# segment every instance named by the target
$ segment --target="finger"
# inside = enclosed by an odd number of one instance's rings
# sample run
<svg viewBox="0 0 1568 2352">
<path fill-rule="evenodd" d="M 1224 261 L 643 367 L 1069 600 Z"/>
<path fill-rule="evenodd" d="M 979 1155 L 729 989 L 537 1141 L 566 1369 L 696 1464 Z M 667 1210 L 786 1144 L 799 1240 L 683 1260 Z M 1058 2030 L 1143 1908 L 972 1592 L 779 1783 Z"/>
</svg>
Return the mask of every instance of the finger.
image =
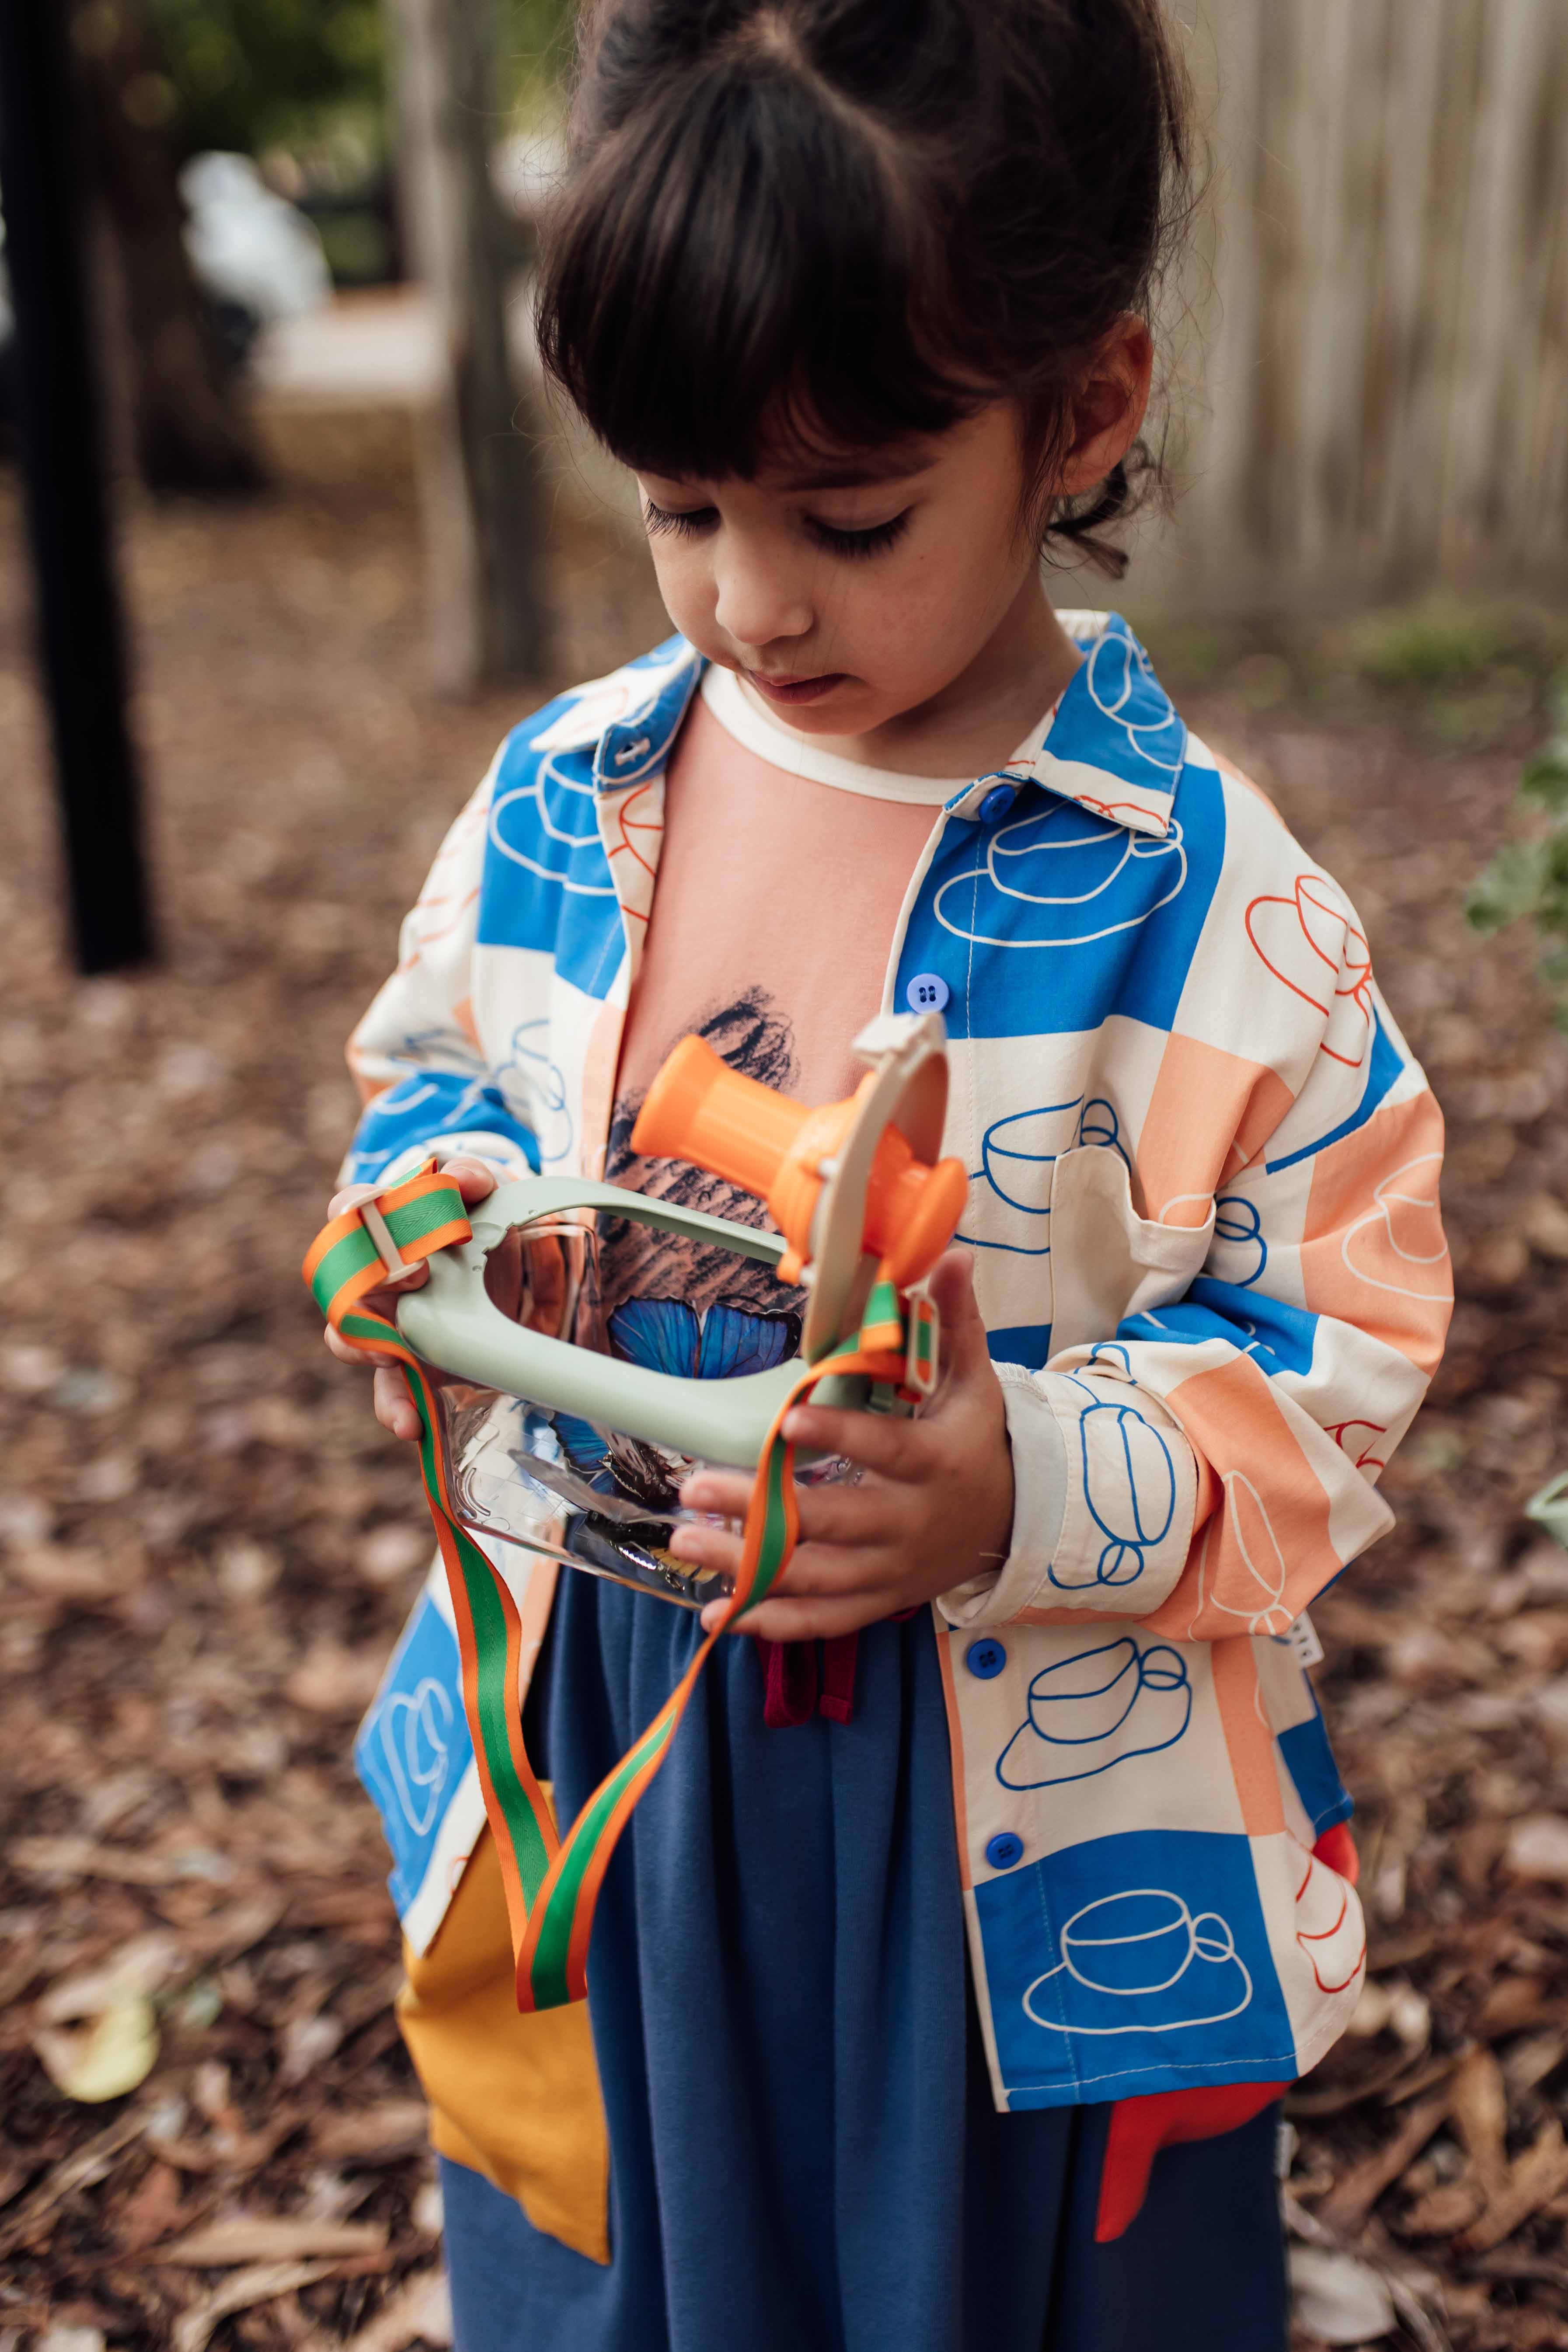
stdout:
<svg viewBox="0 0 1568 2352">
<path fill-rule="evenodd" d="M 328 1350 L 339 1360 L 347 1364 L 370 1367 L 379 1362 L 397 1360 L 385 1349 L 370 1350 L 351 1345 L 331 1327 L 328 1325 L 323 1335 Z"/>
<path fill-rule="evenodd" d="M 842 1481 L 822 1486 L 796 1486 L 799 1540 L 804 1543 L 862 1545 L 887 1536 L 889 1517 L 888 1488 Z M 680 1494 L 681 1502 L 690 1509 L 743 1522 L 749 1511 L 755 1482 L 742 1474 L 703 1472 L 688 1481 Z"/>
<path fill-rule="evenodd" d="M 497 1189 L 499 1180 L 496 1169 L 480 1160 L 459 1157 L 441 1163 L 441 1172 L 456 1180 L 462 1198 L 466 1204 L 471 1205 L 487 1197 Z"/>
<path fill-rule="evenodd" d="M 949 1248 L 931 1273 L 930 1287 L 941 1321 L 941 1369 L 945 1379 L 958 1384 L 974 1378 L 984 1370 L 993 1377 L 984 1326 L 974 1293 L 974 1259 L 970 1250 Z"/>
<path fill-rule="evenodd" d="M 737 1520 L 744 1520 L 755 1484 L 752 1475 L 739 1472 L 705 1470 L 689 1478 L 680 1489 L 679 1499 L 686 1508 Z"/>
<path fill-rule="evenodd" d="M 732 1582 L 739 1573 L 743 1549 L 743 1538 L 724 1528 L 704 1523 L 689 1523 L 677 1528 L 668 1546 L 673 1557 L 690 1567 L 714 1570 Z"/>
<path fill-rule="evenodd" d="M 376 1420 L 394 1436 L 405 1441 L 417 1440 L 422 1434 L 422 1419 L 414 1404 L 402 1374 L 395 1366 L 384 1365 L 377 1368 L 373 1386 L 373 1399 Z"/>
<path fill-rule="evenodd" d="M 796 1549 L 773 1591 L 797 1598 L 807 1595 L 889 1594 L 908 1581 L 910 1548 L 881 1541 L 869 1543 L 803 1543 Z"/>
<path fill-rule="evenodd" d="M 919 1423 L 904 1417 L 804 1404 L 793 1409 L 784 1423 L 784 1435 L 797 1446 L 831 1456 L 839 1456 L 889 1479 L 903 1482 L 914 1481 L 931 1468 L 932 1444 Z"/>
</svg>

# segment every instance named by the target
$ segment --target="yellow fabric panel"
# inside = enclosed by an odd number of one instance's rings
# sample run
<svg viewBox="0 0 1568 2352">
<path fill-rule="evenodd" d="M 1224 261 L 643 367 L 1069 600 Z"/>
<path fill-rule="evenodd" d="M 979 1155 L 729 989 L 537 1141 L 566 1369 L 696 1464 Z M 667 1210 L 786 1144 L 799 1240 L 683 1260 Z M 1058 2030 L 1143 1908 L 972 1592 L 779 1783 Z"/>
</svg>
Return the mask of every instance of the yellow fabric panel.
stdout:
<svg viewBox="0 0 1568 2352">
<path fill-rule="evenodd" d="M 405 1945 L 405 1985 L 395 2004 L 403 2034 L 432 2109 L 432 2140 L 438 2152 L 478 2171 L 521 2203 L 531 2225 L 595 2262 L 608 2263 L 608 2141 L 586 2002 L 526 2015 L 516 2010 L 513 1958 L 499 1860 L 488 1829 L 477 1844 L 431 1949 L 420 1958 Z"/>
</svg>

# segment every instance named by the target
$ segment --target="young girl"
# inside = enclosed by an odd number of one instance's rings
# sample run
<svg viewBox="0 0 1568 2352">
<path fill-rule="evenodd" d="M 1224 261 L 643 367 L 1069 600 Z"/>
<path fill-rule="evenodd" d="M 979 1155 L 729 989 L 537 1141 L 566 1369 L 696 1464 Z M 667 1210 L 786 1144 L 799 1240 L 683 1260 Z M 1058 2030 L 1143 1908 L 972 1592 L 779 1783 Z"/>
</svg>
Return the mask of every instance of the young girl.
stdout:
<svg viewBox="0 0 1568 2352">
<path fill-rule="evenodd" d="M 1119 617 L 1052 611 L 1040 552 L 1065 544 L 1119 566 L 1102 534 L 1128 504 L 1152 368 L 1149 296 L 1180 209 L 1183 85 L 1152 0 L 603 0 L 587 13 L 571 163 L 545 257 L 538 319 L 547 363 L 608 447 L 635 468 L 673 640 L 522 723 L 450 836 L 352 1054 L 370 1099 L 349 1172 L 378 1184 L 434 1150 L 474 1200 L 525 1168 L 580 1171 L 754 1220 L 757 1204 L 630 1146 L 638 1102 L 670 1045 L 695 1029 L 737 1067 L 816 1103 L 852 1090 L 852 1036 L 877 1008 L 942 1011 L 952 1045 L 948 1150 L 972 1171 L 963 1244 L 940 1268 L 944 1384 L 913 1423 L 800 1409 L 794 1433 L 861 1465 L 859 1482 L 804 1496 L 801 1544 L 780 1590 L 720 1649 L 605 1879 L 581 2009 L 521 2017 L 439 1582 L 416 1612 L 361 1742 L 394 1848 L 410 1961 L 403 2022 L 434 2107 L 459 2352 L 1265 2352 L 1287 2338 L 1271 2104 L 1343 2028 L 1364 1966 L 1344 1797 L 1302 1666 L 1305 1605 L 1389 1523 L 1373 1485 L 1438 1358 L 1449 1290 L 1436 1210 L 1439 1115 L 1376 990 L 1354 913 L 1248 782 L 1189 735 Z M 516 1555 L 509 1563 L 525 1628 L 529 1752 L 568 1820 L 669 1694 L 701 1635 L 689 1613 Z M 773 1279 L 634 1228 L 601 1235 L 603 1307 L 622 1353 L 702 1372 L 739 1329 L 766 1360 L 794 1349 L 798 1302 Z M 731 1567 L 746 1481 L 696 1477 L 685 1558 Z M 403 1436 L 416 1421 L 398 1373 L 379 1370 L 376 1410 Z"/>
</svg>

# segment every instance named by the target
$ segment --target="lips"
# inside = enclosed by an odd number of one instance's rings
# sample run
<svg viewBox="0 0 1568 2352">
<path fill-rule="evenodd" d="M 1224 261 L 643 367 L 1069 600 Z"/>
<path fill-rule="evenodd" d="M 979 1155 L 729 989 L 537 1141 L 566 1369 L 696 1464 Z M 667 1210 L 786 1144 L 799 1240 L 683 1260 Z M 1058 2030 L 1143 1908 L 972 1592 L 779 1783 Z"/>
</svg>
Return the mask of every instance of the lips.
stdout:
<svg viewBox="0 0 1568 2352">
<path fill-rule="evenodd" d="M 844 682 L 845 673 L 832 673 L 808 677 L 773 677 L 748 669 L 744 674 L 748 682 L 769 699 L 785 705 L 799 705 L 816 701 Z"/>
</svg>

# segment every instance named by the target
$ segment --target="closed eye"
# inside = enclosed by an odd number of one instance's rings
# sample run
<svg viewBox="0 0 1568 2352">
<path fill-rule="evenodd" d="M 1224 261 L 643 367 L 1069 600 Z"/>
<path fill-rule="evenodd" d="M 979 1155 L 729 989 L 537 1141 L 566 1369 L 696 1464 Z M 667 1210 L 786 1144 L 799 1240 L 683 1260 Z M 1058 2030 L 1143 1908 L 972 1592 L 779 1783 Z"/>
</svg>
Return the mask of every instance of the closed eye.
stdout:
<svg viewBox="0 0 1568 2352">
<path fill-rule="evenodd" d="M 673 510 L 659 507 L 650 499 L 644 499 L 644 524 L 649 535 L 669 534 L 698 537 L 711 529 L 718 520 L 718 510 L 710 506 L 690 510 Z"/>
<path fill-rule="evenodd" d="M 813 518 L 805 518 L 807 531 L 825 550 L 852 560 L 869 558 L 891 547 L 906 532 L 911 510 L 907 509 L 881 523 L 859 530 L 833 526 Z"/>
</svg>

